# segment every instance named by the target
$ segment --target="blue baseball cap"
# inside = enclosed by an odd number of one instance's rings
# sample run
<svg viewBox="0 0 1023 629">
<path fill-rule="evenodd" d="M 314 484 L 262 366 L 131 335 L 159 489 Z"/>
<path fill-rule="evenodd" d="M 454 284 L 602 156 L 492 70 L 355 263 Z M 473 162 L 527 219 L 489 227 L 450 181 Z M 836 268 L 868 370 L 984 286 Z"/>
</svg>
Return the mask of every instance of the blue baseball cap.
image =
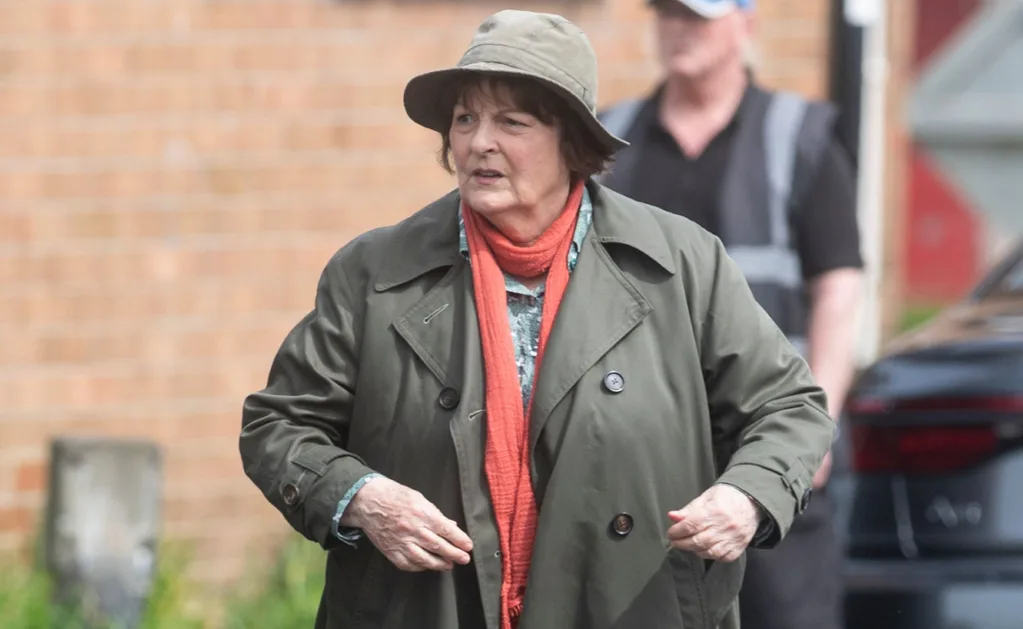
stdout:
<svg viewBox="0 0 1023 629">
<path fill-rule="evenodd" d="M 687 7 L 704 18 L 710 19 L 714 19 L 722 17 L 736 10 L 748 11 L 753 9 L 754 0 L 675 0 Z M 653 3 L 657 0 L 649 0 Z"/>
</svg>

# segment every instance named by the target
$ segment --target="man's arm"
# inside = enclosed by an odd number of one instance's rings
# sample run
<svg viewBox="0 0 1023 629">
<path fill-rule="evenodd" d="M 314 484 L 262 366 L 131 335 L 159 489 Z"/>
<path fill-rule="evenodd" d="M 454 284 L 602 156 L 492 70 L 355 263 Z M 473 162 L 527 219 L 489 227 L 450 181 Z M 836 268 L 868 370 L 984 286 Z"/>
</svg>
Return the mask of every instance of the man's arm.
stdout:
<svg viewBox="0 0 1023 629">
<path fill-rule="evenodd" d="M 859 309 L 862 296 L 863 272 L 856 268 L 842 268 L 826 272 L 813 280 L 810 286 L 811 308 L 808 339 L 809 343 L 809 363 L 816 382 L 827 393 L 828 411 L 833 420 L 837 421 L 854 376 L 855 368 L 855 344 Z M 831 470 L 831 454 L 829 451 L 814 477 L 812 486 L 819 488 L 826 484 Z"/>
<path fill-rule="evenodd" d="M 854 375 L 855 367 L 855 344 L 859 309 L 862 297 L 863 275 L 861 268 L 840 268 L 823 274 L 813 280 L 810 287 L 811 307 L 809 326 L 809 363 L 816 381 L 828 396 L 828 410 L 830 415 L 837 420 Z"/>
<path fill-rule="evenodd" d="M 855 351 L 858 317 L 863 289 L 862 259 L 856 210 L 855 175 L 847 154 L 834 140 L 823 154 L 819 167 L 799 209 L 795 224 L 804 276 L 808 284 L 810 296 L 810 316 L 808 324 L 809 363 L 816 382 L 827 393 L 829 414 L 837 421 L 855 373 Z M 831 467 L 831 458 L 829 453 L 814 478 L 814 487 L 822 487 L 827 481 Z"/>
</svg>

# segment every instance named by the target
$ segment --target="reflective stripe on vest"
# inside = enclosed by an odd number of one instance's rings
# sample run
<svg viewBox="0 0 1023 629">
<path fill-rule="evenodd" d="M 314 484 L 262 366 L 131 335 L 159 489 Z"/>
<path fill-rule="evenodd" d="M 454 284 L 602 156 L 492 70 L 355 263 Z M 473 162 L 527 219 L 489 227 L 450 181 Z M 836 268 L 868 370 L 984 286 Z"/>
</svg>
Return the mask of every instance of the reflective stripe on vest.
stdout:
<svg viewBox="0 0 1023 629">
<path fill-rule="evenodd" d="M 806 110 L 806 101 L 790 93 L 780 91 L 772 99 L 764 126 L 764 143 L 766 159 L 766 168 L 771 191 L 770 205 L 771 223 L 771 241 L 775 248 L 783 248 L 794 255 L 795 251 L 790 247 L 789 204 L 794 173 L 796 146 L 800 125 Z"/>
<path fill-rule="evenodd" d="M 770 192 L 769 208 L 771 233 L 770 244 L 758 247 L 736 247 L 729 252 L 738 263 L 755 293 L 781 291 L 791 304 L 786 310 L 772 315 L 789 340 L 804 357 L 808 357 L 807 325 L 808 307 L 799 255 L 792 242 L 789 211 L 799 129 L 806 111 L 807 101 L 786 91 L 774 94 L 768 109 L 763 129 L 765 162 Z"/>
</svg>

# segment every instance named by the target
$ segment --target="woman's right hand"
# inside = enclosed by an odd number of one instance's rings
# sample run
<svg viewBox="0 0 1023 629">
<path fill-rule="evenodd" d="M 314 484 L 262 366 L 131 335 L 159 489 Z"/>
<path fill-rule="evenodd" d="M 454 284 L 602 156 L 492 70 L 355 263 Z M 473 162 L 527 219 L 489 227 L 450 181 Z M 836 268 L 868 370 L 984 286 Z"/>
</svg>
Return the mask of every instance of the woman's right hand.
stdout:
<svg viewBox="0 0 1023 629">
<path fill-rule="evenodd" d="M 454 563 L 468 564 L 473 544 L 468 535 L 419 492 L 384 477 L 377 477 L 366 483 L 356 494 L 345 510 L 341 522 L 342 526 L 359 528 L 380 551 L 400 570 L 414 572 L 429 570 L 451 570 Z"/>
</svg>

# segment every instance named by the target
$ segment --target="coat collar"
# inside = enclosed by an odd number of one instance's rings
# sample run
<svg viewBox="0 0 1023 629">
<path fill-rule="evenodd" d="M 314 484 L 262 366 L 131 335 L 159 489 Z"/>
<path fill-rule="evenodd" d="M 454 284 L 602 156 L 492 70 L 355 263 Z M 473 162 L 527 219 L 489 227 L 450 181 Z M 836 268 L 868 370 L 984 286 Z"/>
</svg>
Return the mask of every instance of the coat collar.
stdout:
<svg viewBox="0 0 1023 629">
<path fill-rule="evenodd" d="M 663 225 L 658 221 L 657 213 L 661 211 L 633 200 L 598 184 L 591 182 L 589 186 L 594 206 L 593 228 L 598 241 L 604 244 L 612 243 L 627 246 L 646 256 L 669 273 L 674 274 L 676 270 L 675 256 L 665 234 Z"/>
<path fill-rule="evenodd" d="M 460 199 L 458 191 L 455 189 L 397 225 L 391 252 L 375 282 L 375 290 L 381 292 L 408 282 L 437 268 L 448 267 L 465 261 L 459 253 L 459 237 L 458 214 Z M 648 207 L 590 181 L 588 187 L 593 206 L 593 234 L 602 244 L 620 244 L 636 250 L 673 275 L 676 269 L 673 252 L 653 211 Z"/>
<path fill-rule="evenodd" d="M 458 217 L 459 195 L 455 189 L 395 226 L 396 233 L 390 244 L 391 249 L 384 257 L 384 262 L 374 287 L 376 291 L 381 292 L 413 280 L 437 268 L 453 266 L 463 260 L 458 251 Z"/>
</svg>

